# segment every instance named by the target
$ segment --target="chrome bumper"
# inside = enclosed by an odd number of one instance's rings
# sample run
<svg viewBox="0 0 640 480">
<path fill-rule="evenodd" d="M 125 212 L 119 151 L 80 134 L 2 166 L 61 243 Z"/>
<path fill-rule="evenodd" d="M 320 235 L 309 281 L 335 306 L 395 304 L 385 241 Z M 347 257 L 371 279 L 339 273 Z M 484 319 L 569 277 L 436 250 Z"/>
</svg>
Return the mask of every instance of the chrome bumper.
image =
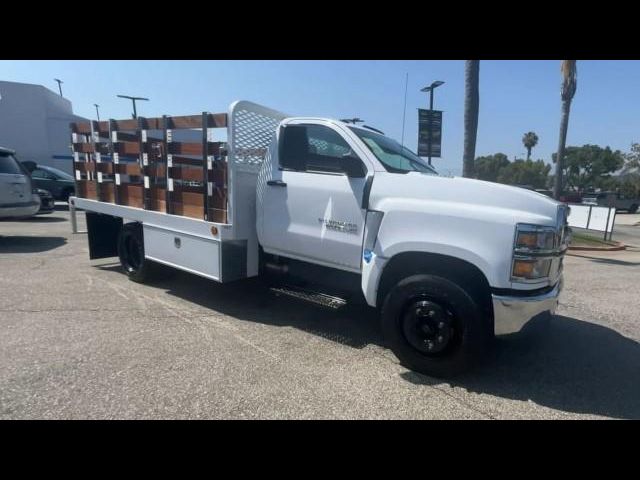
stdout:
<svg viewBox="0 0 640 480">
<path fill-rule="evenodd" d="M 495 335 L 501 335 L 515 333 L 521 330 L 523 326 L 536 316 L 544 312 L 555 313 L 560 293 L 563 287 L 563 278 L 561 275 L 559 280 L 551 291 L 542 295 L 530 297 L 492 295 L 494 318 L 494 329 Z"/>
</svg>

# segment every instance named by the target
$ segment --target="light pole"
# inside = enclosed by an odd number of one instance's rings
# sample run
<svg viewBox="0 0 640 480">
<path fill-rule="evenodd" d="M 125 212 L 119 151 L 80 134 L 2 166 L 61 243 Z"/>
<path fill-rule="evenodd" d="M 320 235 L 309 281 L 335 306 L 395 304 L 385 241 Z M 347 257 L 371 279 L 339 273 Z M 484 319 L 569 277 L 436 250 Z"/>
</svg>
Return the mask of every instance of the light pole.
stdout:
<svg viewBox="0 0 640 480">
<path fill-rule="evenodd" d="M 63 84 L 64 82 L 56 78 L 53 79 L 58 83 L 60 96 L 63 97 L 61 86 L 62 82 Z"/>
<path fill-rule="evenodd" d="M 94 104 L 94 105 L 96 109 L 97 118 L 98 122 L 100 121 L 99 112 L 99 106 L 98 104 Z"/>
<path fill-rule="evenodd" d="M 122 98 L 124 98 L 132 100 L 133 104 L 133 118 L 135 119 L 137 118 L 136 101 L 137 100 L 149 101 L 149 99 L 148 98 L 140 97 L 136 97 L 124 95 L 117 95 L 117 97 Z"/>
<path fill-rule="evenodd" d="M 438 81 L 433 82 L 430 86 L 427 86 L 420 90 L 422 92 L 429 92 L 430 96 L 430 111 L 428 131 L 428 164 L 431 165 L 432 138 L 432 126 L 433 110 L 434 92 L 435 88 L 439 87 L 445 83 L 444 81 Z"/>
</svg>

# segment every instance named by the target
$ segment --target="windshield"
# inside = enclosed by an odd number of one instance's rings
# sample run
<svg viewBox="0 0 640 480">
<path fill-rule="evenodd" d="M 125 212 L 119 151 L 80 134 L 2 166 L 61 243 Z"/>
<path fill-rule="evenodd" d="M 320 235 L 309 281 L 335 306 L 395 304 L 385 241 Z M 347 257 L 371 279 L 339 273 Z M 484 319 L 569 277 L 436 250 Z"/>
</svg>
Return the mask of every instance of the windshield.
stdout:
<svg viewBox="0 0 640 480">
<path fill-rule="evenodd" d="M 59 178 L 66 180 L 74 180 L 74 177 L 66 172 L 63 171 L 52 167 L 44 166 L 40 166 L 38 167 L 49 172 L 53 174 Z"/>
<path fill-rule="evenodd" d="M 370 150 L 383 165 L 387 171 L 397 173 L 406 173 L 412 171 L 438 175 L 437 171 L 425 161 L 394 140 L 374 132 L 365 130 L 358 128 L 349 127 L 367 146 Z"/>
</svg>

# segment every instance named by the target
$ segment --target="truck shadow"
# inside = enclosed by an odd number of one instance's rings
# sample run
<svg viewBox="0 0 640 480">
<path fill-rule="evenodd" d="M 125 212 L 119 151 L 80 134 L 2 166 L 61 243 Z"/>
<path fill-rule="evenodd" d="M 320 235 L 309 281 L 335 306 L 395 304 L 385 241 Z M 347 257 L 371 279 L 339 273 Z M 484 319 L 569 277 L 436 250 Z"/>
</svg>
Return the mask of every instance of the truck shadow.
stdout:
<svg viewBox="0 0 640 480">
<path fill-rule="evenodd" d="M 24 223 L 52 223 L 65 222 L 69 220 L 66 218 L 50 216 L 36 216 L 25 219 L 17 220 Z"/>
<path fill-rule="evenodd" d="M 455 379 L 451 384 L 465 388 L 470 392 L 484 393 L 513 400 L 532 401 L 540 405 L 567 412 L 602 415 L 615 418 L 630 419 L 640 419 L 640 344 L 607 327 L 557 314 L 546 326 L 543 322 L 534 321 L 520 333 L 497 339 L 495 350 L 484 365 Z M 433 379 L 413 372 L 401 374 L 406 380 L 416 384 L 433 384 Z"/>
<path fill-rule="evenodd" d="M 448 382 L 472 392 L 483 393 L 512 400 L 531 401 L 543 406 L 567 412 L 602 415 L 617 418 L 640 418 L 640 344 L 607 327 L 557 314 L 546 324 L 542 321 L 532 321 L 522 332 L 497 339 L 493 352 L 482 365 Z M 278 297 L 255 278 L 228 284 L 217 284 L 205 279 L 182 272 L 175 272 L 170 279 L 160 280 L 151 285 L 179 298 L 241 320 L 276 326 L 291 327 L 358 349 L 371 345 L 384 346 L 377 313 L 374 309 L 361 305 L 351 305 L 335 310 L 315 306 L 286 296 Z M 437 385 L 443 381 L 408 371 L 401 374 L 402 379 L 417 385 Z M 119 270 L 120 266 L 98 267 L 108 270 Z"/>
<path fill-rule="evenodd" d="M 67 241 L 65 237 L 41 236 L 4 236 L 0 235 L 0 254 L 5 253 L 37 253 L 52 250 L 65 245 Z"/>
<path fill-rule="evenodd" d="M 155 283 L 154 286 L 165 289 L 167 293 L 199 305 L 242 320 L 277 326 L 289 326 L 355 348 L 359 349 L 371 344 L 383 346 L 376 310 L 364 305 L 347 305 L 336 310 L 311 304 L 286 296 L 273 294 L 260 280 L 251 279 L 225 284 L 218 284 L 203 278 L 181 272 L 175 272 L 172 279 Z"/>
</svg>

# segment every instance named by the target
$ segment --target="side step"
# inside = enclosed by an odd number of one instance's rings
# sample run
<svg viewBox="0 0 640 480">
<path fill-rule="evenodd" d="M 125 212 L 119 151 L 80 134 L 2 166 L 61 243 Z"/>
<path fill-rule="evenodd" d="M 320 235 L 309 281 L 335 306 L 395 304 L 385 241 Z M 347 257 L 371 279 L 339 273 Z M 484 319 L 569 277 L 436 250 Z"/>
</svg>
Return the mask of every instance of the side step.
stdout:
<svg viewBox="0 0 640 480">
<path fill-rule="evenodd" d="M 346 305 L 348 303 L 345 299 L 310 290 L 304 289 L 300 287 L 285 285 L 287 286 L 273 287 L 269 288 L 275 295 L 284 295 L 315 304 L 333 309 L 338 309 Z"/>
</svg>

